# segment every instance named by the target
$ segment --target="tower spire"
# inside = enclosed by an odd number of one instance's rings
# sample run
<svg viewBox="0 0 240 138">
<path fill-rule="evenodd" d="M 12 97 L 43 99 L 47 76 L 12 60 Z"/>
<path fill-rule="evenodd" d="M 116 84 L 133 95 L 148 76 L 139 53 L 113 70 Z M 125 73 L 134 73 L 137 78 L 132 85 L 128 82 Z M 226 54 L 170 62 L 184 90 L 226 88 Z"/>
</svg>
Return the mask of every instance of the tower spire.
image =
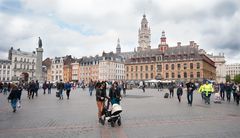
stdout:
<svg viewBox="0 0 240 138">
<path fill-rule="evenodd" d="M 146 50 L 151 49 L 150 43 L 151 41 L 151 34 L 150 27 L 148 25 L 148 21 L 147 21 L 145 13 L 144 12 L 143 17 L 141 21 L 141 26 L 138 32 L 138 42 L 139 46 L 137 47 L 137 51 L 142 51 Z"/>
<path fill-rule="evenodd" d="M 116 53 L 118 54 L 122 53 L 121 52 L 120 39 L 118 38 L 117 42 Z"/>
</svg>

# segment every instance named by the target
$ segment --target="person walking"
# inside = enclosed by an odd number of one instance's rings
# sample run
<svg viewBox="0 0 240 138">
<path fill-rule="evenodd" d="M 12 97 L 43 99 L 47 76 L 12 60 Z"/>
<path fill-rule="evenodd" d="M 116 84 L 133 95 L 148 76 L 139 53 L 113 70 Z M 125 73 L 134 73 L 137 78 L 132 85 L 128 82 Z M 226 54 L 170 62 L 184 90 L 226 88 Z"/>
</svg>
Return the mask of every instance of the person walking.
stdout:
<svg viewBox="0 0 240 138">
<path fill-rule="evenodd" d="M 101 118 L 103 110 L 105 100 L 106 96 L 106 91 L 102 90 L 104 89 L 104 87 L 103 83 L 98 82 L 96 85 L 96 99 L 98 111 L 98 115 L 99 123 L 104 124 L 104 120 Z"/>
<path fill-rule="evenodd" d="M 8 89 L 8 84 L 5 82 L 3 85 L 3 94 L 6 95 L 7 95 Z"/>
<path fill-rule="evenodd" d="M 0 93 L 2 93 L 3 89 L 3 84 L 0 80 Z"/>
<path fill-rule="evenodd" d="M 51 94 L 52 83 L 51 85 L 50 80 L 47 85 L 48 93 L 49 94 Z"/>
<path fill-rule="evenodd" d="M 18 84 L 17 86 L 18 90 L 18 99 L 17 97 L 19 104 L 19 109 L 21 106 L 21 98 L 23 87 L 23 85 L 22 84 Z"/>
<path fill-rule="evenodd" d="M 13 112 L 16 112 L 16 110 L 18 98 L 19 93 L 18 92 L 18 87 L 14 84 L 12 84 L 12 89 L 8 97 L 8 101 L 12 102 L 11 103 L 11 107 L 12 105 Z"/>
<path fill-rule="evenodd" d="M 222 81 L 220 84 L 220 95 L 222 100 L 224 101 L 225 99 L 225 85 Z"/>
<path fill-rule="evenodd" d="M 66 96 L 67 94 L 67 99 L 69 99 L 71 89 L 72 85 L 71 86 L 70 82 L 68 82 L 65 84 Z"/>
<path fill-rule="evenodd" d="M 36 80 L 35 87 L 35 93 L 37 98 L 38 94 L 38 91 L 40 87 L 39 88 L 39 84 L 38 80 Z"/>
<path fill-rule="evenodd" d="M 125 98 L 126 96 L 127 83 L 125 82 L 123 82 L 123 94 Z"/>
<path fill-rule="evenodd" d="M 44 92 L 43 93 L 45 96 L 47 87 L 47 81 L 44 82 L 42 87 Z"/>
<path fill-rule="evenodd" d="M 33 79 L 29 84 L 29 93 L 30 91 L 29 96 L 29 100 L 30 98 L 34 99 L 34 94 L 36 90 L 36 85 Z"/>
<path fill-rule="evenodd" d="M 214 92 L 214 89 L 211 83 L 210 85 L 208 81 L 206 81 L 206 82 L 203 86 L 202 90 L 200 91 L 204 93 L 205 104 L 210 104 L 210 101 L 211 93 Z"/>
<path fill-rule="evenodd" d="M 196 88 L 195 84 L 194 83 L 192 79 L 190 82 L 186 84 L 187 86 L 187 95 L 188 105 L 192 106 L 193 98 L 193 93 Z"/>
<path fill-rule="evenodd" d="M 63 97 L 64 83 L 62 82 L 62 78 L 59 83 L 57 85 L 57 89 L 59 92 L 60 98 L 59 96 L 60 101 L 62 99 L 63 101 Z"/>
<path fill-rule="evenodd" d="M 181 102 L 181 97 L 183 93 L 183 90 L 181 85 L 179 85 L 179 87 L 177 89 L 177 95 L 179 103 Z"/>
<path fill-rule="evenodd" d="M 92 78 L 89 83 L 89 93 L 91 97 L 92 95 L 92 93 L 94 89 L 94 81 L 93 83 Z"/>
<path fill-rule="evenodd" d="M 232 87 L 230 83 L 228 81 L 225 87 L 226 88 L 226 92 L 227 100 L 229 103 L 231 101 L 231 97 Z"/>
<path fill-rule="evenodd" d="M 235 82 L 232 87 L 232 90 L 234 102 L 236 101 L 237 89 L 237 84 Z"/>
<path fill-rule="evenodd" d="M 169 93 L 170 91 L 169 98 L 173 97 L 171 98 L 173 98 L 174 94 L 174 84 L 172 82 L 169 86 Z"/>
<path fill-rule="evenodd" d="M 236 103 L 238 107 L 239 106 L 240 94 L 240 83 L 237 87 L 236 99 Z"/>
</svg>

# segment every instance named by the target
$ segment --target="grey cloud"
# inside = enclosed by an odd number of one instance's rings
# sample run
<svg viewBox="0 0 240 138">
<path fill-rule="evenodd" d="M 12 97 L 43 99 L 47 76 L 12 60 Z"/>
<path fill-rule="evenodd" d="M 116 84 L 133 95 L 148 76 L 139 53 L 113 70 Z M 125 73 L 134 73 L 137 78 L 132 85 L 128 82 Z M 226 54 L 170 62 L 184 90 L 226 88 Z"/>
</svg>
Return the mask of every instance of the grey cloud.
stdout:
<svg viewBox="0 0 240 138">
<path fill-rule="evenodd" d="M 231 0 L 227 1 L 223 1 L 223 2 L 216 5 L 213 9 L 214 15 L 217 17 L 230 17 L 234 15 L 234 13 L 238 11 L 239 9 L 239 7 L 240 5 L 235 2 L 235 0 Z"/>
</svg>

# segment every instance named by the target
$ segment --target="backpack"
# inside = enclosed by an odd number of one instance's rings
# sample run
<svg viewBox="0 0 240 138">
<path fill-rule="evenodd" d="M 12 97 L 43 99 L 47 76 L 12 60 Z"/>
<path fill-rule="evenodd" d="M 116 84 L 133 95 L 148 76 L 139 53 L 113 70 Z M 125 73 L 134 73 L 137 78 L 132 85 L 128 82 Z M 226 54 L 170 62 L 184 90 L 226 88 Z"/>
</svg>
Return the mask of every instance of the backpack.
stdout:
<svg viewBox="0 0 240 138">
<path fill-rule="evenodd" d="M 169 97 L 169 93 L 165 93 L 164 96 L 164 98 L 168 98 Z"/>
</svg>

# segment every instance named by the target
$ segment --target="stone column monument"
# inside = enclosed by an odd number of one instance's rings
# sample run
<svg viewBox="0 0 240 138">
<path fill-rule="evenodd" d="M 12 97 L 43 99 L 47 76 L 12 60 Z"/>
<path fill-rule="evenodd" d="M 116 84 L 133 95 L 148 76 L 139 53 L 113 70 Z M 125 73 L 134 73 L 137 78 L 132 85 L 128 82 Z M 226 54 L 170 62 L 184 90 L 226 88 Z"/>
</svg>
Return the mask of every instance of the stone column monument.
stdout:
<svg viewBox="0 0 240 138">
<path fill-rule="evenodd" d="M 36 48 L 37 55 L 36 66 L 36 72 L 35 77 L 36 75 L 36 80 L 40 81 L 38 82 L 43 82 L 44 80 L 43 81 L 42 68 L 42 62 L 43 54 L 42 41 L 40 37 L 39 36 L 38 44 L 38 48 Z"/>
</svg>

